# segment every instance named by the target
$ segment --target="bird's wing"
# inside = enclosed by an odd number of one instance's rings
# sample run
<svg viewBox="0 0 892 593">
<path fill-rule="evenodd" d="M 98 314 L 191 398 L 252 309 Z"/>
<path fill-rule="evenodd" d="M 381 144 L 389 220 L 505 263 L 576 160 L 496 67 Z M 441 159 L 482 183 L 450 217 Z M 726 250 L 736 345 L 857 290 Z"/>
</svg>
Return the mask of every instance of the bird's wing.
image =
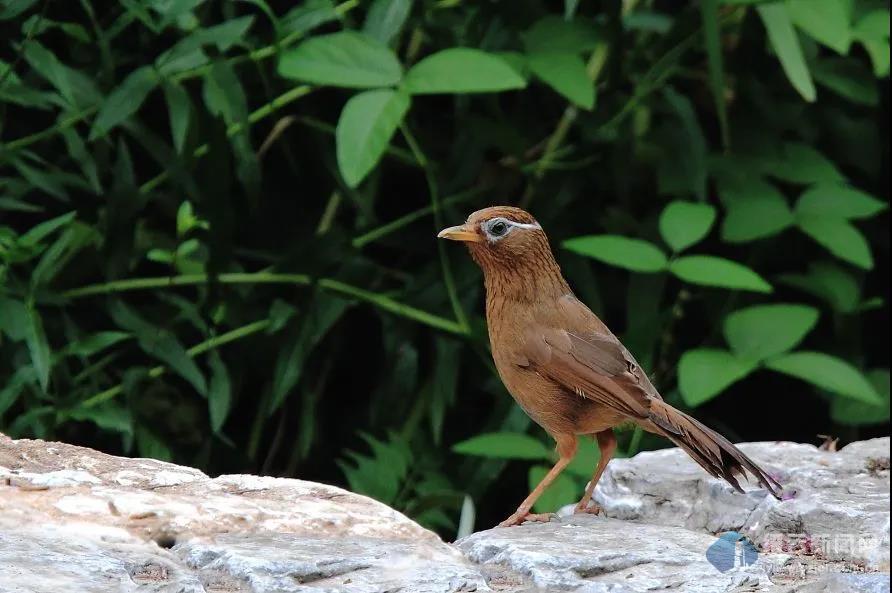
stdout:
<svg viewBox="0 0 892 593">
<path fill-rule="evenodd" d="M 521 355 L 533 369 L 571 391 L 634 418 L 648 418 L 651 399 L 660 399 L 659 395 L 631 354 L 588 308 L 570 294 L 558 300 L 556 308 L 550 309 L 549 314 L 535 321 L 525 329 Z"/>
</svg>

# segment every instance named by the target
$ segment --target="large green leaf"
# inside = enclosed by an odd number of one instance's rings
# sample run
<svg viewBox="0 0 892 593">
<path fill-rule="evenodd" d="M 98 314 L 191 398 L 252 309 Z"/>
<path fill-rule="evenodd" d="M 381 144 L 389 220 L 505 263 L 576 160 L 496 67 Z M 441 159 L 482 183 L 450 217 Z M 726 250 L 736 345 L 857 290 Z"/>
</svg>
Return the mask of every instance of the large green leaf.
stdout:
<svg viewBox="0 0 892 593">
<path fill-rule="evenodd" d="M 536 501 L 533 507 L 533 511 L 541 513 L 555 512 L 565 505 L 576 502 L 581 495 L 577 490 L 576 484 L 567 474 L 560 474 L 541 495 Z M 530 467 L 528 475 L 528 486 L 530 490 L 534 489 L 550 470 L 549 466 L 537 465 Z"/>
<path fill-rule="evenodd" d="M 724 241 L 735 243 L 747 242 L 776 235 L 793 224 L 794 218 L 789 206 L 783 194 L 773 185 L 760 179 L 749 178 L 740 182 L 720 184 L 720 192 L 727 209 L 727 212 L 722 224 L 721 234 Z"/>
<path fill-rule="evenodd" d="M 803 351 L 786 354 L 774 359 L 769 360 L 765 363 L 768 368 L 803 380 L 823 389 L 872 405 L 882 405 L 883 400 L 865 376 L 848 362 L 834 356 L 820 352 Z"/>
<path fill-rule="evenodd" d="M 552 456 L 552 451 L 540 441 L 526 434 L 510 432 L 484 433 L 452 445 L 452 451 L 462 454 L 495 458 L 516 459 L 549 460 Z"/>
<path fill-rule="evenodd" d="M 884 424 L 888 424 L 890 417 L 890 373 L 888 369 L 875 369 L 867 373 L 868 379 L 882 398 L 883 403 L 879 405 L 866 403 L 859 400 L 848 398 L 834 398 L 831 404 L 831 416 L 834 421 L 841 424 L 853 426 L 866 426 Z"/>
<path fill-rule="evenodd" d="M 164 92 L 169 114 L 171 134 L 173 141 L 173 145 L 177 152 L 182 155 L 188 131 L 191 115 L 191 103 L 188 93 L 182 86 L 177 83 L 168 83 L 164 85 Z"/>
<path fill-rule="evenodd" d="M 665 269 L 667 264 L 666 256 L 660 249 L 647 241 L 614 235 L 590 235 L 569 239 L 563 242 L 563 247 L 577 254 L 584 255 L 615 266 L 639 272 L 657 272 Z"/>
<path fill-rule="evenodd" d="M 769 172 L 772 176 L 782 180 L 805 185 L 816 183 L 837 183 L 845 181 L 845 178 L 837 168 L 835 164 L 813 147 L 806 144 L 794 142 L 784 144 L 781 158 L 771 166 Z"/>
<path fill-rule="evenodd" d="M 864 269 L 872 269 L 874 264 L 869 244 L 860 231 L 846 220 L 823 216 L 810 216 L 804 215 L 798 217 L 797 224 L 802 231 L 833 254 L 841 259 Z"/>
<path fill-rule="evenodd" d="M 285 77 L 320 85 L 329 85 L 351 88 L 371 88 L 395 85 L 402 79 L 402 68 L 394 53 L 386 46 L 369 36 L 353 31 L 343 31 L 336 33 L 311 38 L 295 48 L 282 53 L 278 66 L 278 73 Z"/>
<path fill-rule="evenodd" d="M 212 430 L 216 433 L 220 431 L 229 413 L 232 403 L 232 389 L 228 370 L 218 352 L 212 351 L 209 357 L 209 364 L 211 372 L 211 377 L 208 392 L 209 417 Z"/>
<path fill-rule="evenodd" d="M 716 218 L 715 208 L 708 204 L 679 201 L 673 201 L 662 211 L 659 221 L 659 230 L 664 240 L 671 247 L 674 252 L 679 252 L 701 241 L 709 232 Z"/>
<path fill-rule="evenodd" d="M 871 107 L 876 106 L 880 99 L 877 83 L 872 73 L 865 64 L 846 58 L 828 58 L 817 62 L 813 68 L 814 79 L 821 85 L 831 90 L 851 102 Z"/>
<path fill-rule="evenodd" d="M 698 406 L 715 397 L 728 387 L 751 373 L 756 367 L 754 362 L 739 359 L 729 352 L 722 350 L 705 348 L 690 350 L 684 353 L 679 361 L 678 372 L 679 390 L 686 404 L 692 407 Z"/>
<path fill-rule="evenodd" d="M 123 122 L 138 110 L 149 94 L 159 83 L 158 75 L 151 66 L 142 66 L 129 74 L 115 90 L 110 93 L 103 103 L 90 131 L 90 139 L 92 140 L 105 135 L 116 126 Z"/>
<path fill-rule="evenodd" d="M 818 261 L 809 264 L 808 274 L 786 274 L 779 277 L 780 281 L 786 284 L 794 286 L 825 300 L 837 311 L 844 313 L 851 313 L 855 311 L 860 303 L 861 291 L 857 280 L 847 271 L 834 263 Z"/>
<path fill-rule="evenodd" d="M 48 389 L 51 365 L 51 351 L 40 314 L 30 303 L 26 308 L 26 321 L 24 325 L 25 331 L 24 337 L 30 354 L 31 362 L 41 387 L 44 391 Z"/>
<path fill-rule="evenodd" d="M 798 345 L 817 323 L 819 315 L 818 310 L 810 306 L 790 304 L 770 304 L 754 306 L 736 311 L 727 316 L 724 323 L 724 335 L 735 355 L 742 360 L 759 361 L 789 351 Z"/>
<path fill-rule="evenodd" d="M 280 35 L 300 35 L 328 22 L 338 20 L 339 16 L 332 0 L 304 0 L 286 13 L 279 21 Z"/>
<path fill-rule="evenodd" d="M 787 8 L 783 2 L 773 2 L 757 5 L 757 10 L 765 26 L 769 40 L 780 61 L 783 70 L 793 86 L 806 101 L 813 102 L 816 98 L 816 91 L 796 32 L 791 21 Z"/>
<path fill-rule="evenodd" d="M 733 261 L 713 256 L 696 255 L 682 257 L 670 263 L 669 271 L 681 279 L 687 282 L 700 285 L 767 293 L 773 292 L 771 285 L 759 275 L 748 267 Z"/>
<path fill-rule="evenodd" d="M 531 70 L 537 77 L 577 106 L 590 111 L 594 107 L 595 99 L 595 89 L 593 81 L 588 76 L 585 63 L 578 55 L 566 52 L 533 52 L 528 57 L 527 64 Z"/>
<path fill-rule="evenodd" d="M 497 56 L 473 48 L 452 48 L 437 52 L 423 59 L 410 69 L 405 78 L 404 87 L 410 94 L 428 94 L 451 93 L 461 94 L 494 92 L 524 88 L 527 82 L 509 65 Z"/>
<path fill-rule="evenodd" d="M 796 214 L 802 216 L 817 216 L 848 219 L 859 219 L 871 217 L 888 208 L 887 204 L 865 193 L 845 185 L 825 183 L 811 187 L 802 194 L 796 204 Z"/>
<path fill-rule="evenodd" d="M 410 106 L 410 97 L 403 92 L 386 89 L 363 92 L 351 98 L 343 108 L 336 130 L 337 159 L 340 172 L 349 187 L 356 187 L 375 166 L 387 148 L 394 133 L 401 123 Z"/>
<path fill-rule="evenodd" d="M 554 15 L 549 15 L 539 20 L 522 35 L 523 41 L 527 52 L 566 52 L 577 54 L 594 49 L 598 42 L 598 34 L 593 25 L 581 19 L 566 20 Z"/>
<path fill-rule="evenodd" d="M 413 0 L 374 0 L 368 12 L 363 28 L 364 33 L 385 44 L 389 44 L 402 28 L 411 11 Z"/>
<path fill-rule="evenodd" d="M 796 26 L 815 40 L 841 54 L 847 54 L 851 41 L 850 18 L 850 0 L 786 0 L 786 8 L 792 21 Z"/>
</svg>

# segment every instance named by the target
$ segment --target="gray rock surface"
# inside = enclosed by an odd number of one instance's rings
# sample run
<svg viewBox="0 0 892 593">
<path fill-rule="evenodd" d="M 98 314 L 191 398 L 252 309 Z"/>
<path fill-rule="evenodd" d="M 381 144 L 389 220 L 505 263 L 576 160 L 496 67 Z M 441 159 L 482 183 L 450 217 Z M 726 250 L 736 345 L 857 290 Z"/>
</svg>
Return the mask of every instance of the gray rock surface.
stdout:
<svg viewBox="0 0 892 593">
<path fill-rule="evenodd" d="M 632 459 L 612 461 L 595 495 L 607 516 L 563 516 L 548 523 L 482 531 L 451 545 L 385 505 L 338 488 L 304 481 L 240 475 L 211 478 L 196 470 L 153 460 L 120 458 L 65 444 L 9 439 L 0 434 L 0 593 L 113 592 L 254 593 L 405 593 L 574 591 L 580 593 L 638 593 L 643 591 L 810 593 L 889 593 L 889 438 L 855 443 L 835 454 L 792 443 L 753 443 L 742 447 L 787 486 L 788 499 L 779 503 L 758 489 L 741 496 L 704 473 L 676 449 L 641 454 Z M 762 547 L 736 566 L 717 569 L 706 555 L 721 544 L 715 534 L 730 530 L 742 532 Z"/>
<path fill-rule="evenodd" d="M 837 452 L 823 451 L 811 445 L 788 443 L 748 443 L 740 448 L 782 483 L 786 500 L 779 502 L 759 488 L 741 496 L 727 484 L 705 473 L 678 448 L 642 453 L 633 458 L 611 461 L 596 490 L 595 499 L 604 509 L 606 516 L 716 533 L 733 530 L 743 533 L 762 548 L 779 552 L 796 551 L 819 554 L 825 559 L 861 564 L 870 569 L 890 571 L 890 510 L 889 437 L 850 444 Z"/>
<path fill-rule="evenodd" d="M 154 460 L 121 458 L 70 445 L 27 440 L 14 441 L 0 435 L 0 593 L 126 592 L 143 591 L 198 593 L 237 592 L 316 593 L 323 591 L 366 593 L 390 591 L 447 592 L 490 590 L 476 567 L 434 534 L 379 502 L 338 488 L 305 481 L 243 475 L 223 476 L 213 479 L 196 470 Z"/>
</svg>

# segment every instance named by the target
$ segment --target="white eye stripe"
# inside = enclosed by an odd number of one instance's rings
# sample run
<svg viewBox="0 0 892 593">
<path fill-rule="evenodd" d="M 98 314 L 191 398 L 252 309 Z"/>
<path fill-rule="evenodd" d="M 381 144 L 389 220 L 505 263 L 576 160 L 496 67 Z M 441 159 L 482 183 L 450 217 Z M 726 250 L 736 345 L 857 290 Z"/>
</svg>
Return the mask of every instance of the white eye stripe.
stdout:
<svg viewBox="0 0 892 593">
<path fill-rule="evenodd" d="M 522 223 L 501 217 L 497 217 L 484 222 L 481 226 L 489 242 L 493 243 L 500 240 L 509 234 L 515 228 L 526 230 L 541 230 L 541 226 L 537 223 Z M 505 232 L 498 234 L 492 232 L 493 226 L 501 224 L 506 226 Z"/>
</svg>

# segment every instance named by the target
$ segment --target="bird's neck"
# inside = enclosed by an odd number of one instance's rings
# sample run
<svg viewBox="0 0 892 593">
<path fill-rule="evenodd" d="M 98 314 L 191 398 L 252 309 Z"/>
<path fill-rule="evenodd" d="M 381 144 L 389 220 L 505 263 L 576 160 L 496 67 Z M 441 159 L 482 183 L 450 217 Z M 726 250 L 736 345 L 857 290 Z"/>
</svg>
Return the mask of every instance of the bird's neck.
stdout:
<svg viewBox="0 0 892 593">
<path fill-rule="evenodd" d="M 514 265 L 493 267 L 484 270 L 487 305 L 488 311 L 493 307 L 503 304 L 514 303 L 520 304 L 537 302 L 549 299 L 557 299 L 571 291 L 561 272 L 560 268 L 552 255 L 540 257 Z"/>
</svg>

